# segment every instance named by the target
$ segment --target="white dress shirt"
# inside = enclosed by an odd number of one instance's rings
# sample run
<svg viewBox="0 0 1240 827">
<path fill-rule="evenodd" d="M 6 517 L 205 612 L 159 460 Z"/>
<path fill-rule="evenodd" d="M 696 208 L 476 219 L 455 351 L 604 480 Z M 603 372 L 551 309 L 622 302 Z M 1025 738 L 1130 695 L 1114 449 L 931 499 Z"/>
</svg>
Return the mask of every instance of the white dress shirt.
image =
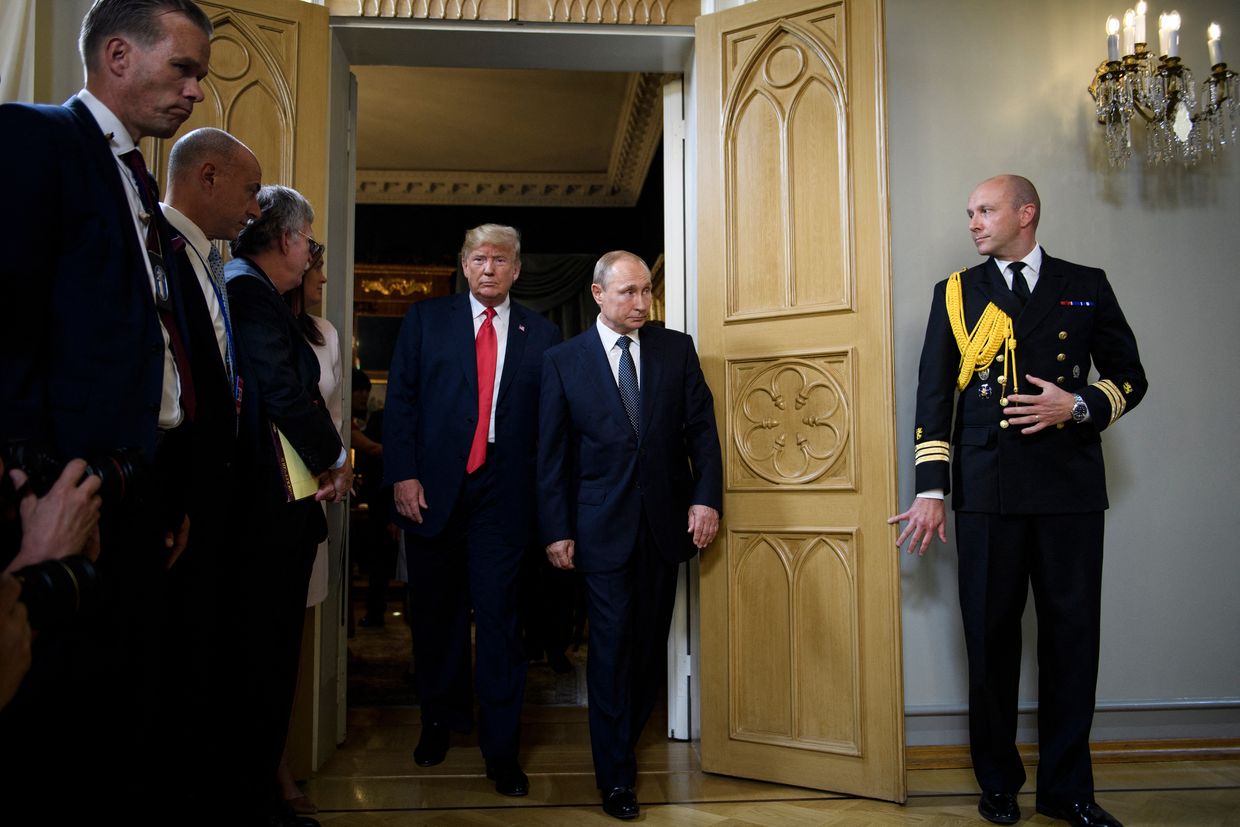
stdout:
<svg viewBox="0 0 1240 827">
<path fill-rule="evenodd" d="M 1021 260 L 1025 264 L 1023 275 L 1027 283 L 1031 295 L 1038 282 L 1043 255 L 1040 245 L 1035 244 L 1032 250 Z M 996 258 L 995 261 L 1009 289 L 1011 290 L 1013 274 L 1010 266 L 1013 262 L 1009 260 L 1003 260 Z"/>
<path fill-rule="evenodd" d="M 173 207 L 167 204 L 161 204 L 161 208 L 168 222 L 185 238 L 189 249 L 187 257 L 191 264 L 204 297 L 213 325 L 222 363 L 227 365 L 227 334 L 222 307 L 211 276 L 208 261 L 211 243 L 196 224 Z"/>
<path fill-rule="evenodd" d="M 615 332 L 605 325 L 601 313 L 596 320 L 596 328 L 609 362 L 613 378 L 619 387 L 619 368 L 621 349 L 617 344 L 622 335 Z M 640 328 L 627 335 L 631 342 L 629 350 L 633 360 L 638 379 L 639 389 L 641 380 L 640 337 L 639 339 Z"/>
</svg>

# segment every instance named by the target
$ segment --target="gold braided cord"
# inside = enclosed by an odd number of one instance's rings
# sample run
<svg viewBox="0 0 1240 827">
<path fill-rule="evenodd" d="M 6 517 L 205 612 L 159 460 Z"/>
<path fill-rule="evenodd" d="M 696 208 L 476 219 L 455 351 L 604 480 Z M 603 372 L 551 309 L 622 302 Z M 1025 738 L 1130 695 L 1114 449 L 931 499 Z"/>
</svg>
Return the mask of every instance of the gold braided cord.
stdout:
<svg viewBox="0 0 1240 827">
<path fill-rule="evenodd" d="M 1016 342 L 1011 318 L 992 302 L 987 305 L 972 331 L 966 333 L 961 284 L 962 270 L 954 273 L 949 277 L 945 293 L 945 300 L 949 321 L 961 355 L 957 384 L 959 391 L 965 389 L 975 371 L 988 368 L 1002 347 L 1004 350 L 1004 393 L 1018 393 L 1018 374 L 1015 364 Z"/>
</svg>

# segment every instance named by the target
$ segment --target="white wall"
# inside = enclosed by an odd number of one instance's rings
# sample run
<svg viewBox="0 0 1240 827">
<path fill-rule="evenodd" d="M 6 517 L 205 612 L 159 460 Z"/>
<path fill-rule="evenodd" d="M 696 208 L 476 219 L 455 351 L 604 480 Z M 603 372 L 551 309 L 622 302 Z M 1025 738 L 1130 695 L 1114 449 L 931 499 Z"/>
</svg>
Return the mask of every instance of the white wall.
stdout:
<svg viewBox="0 0 1240 827">
<path fill-rule="evenodd" d="M 1240 146 L 1221 160 L 1194 168 L 1147 170 L 1139 158 L 1120 171 L 1108 168 L 1087 87 L 1105 51 L 1104 19 L 1124 12 L 1123 1 L 1049 0 L 1035 2 L 887 0 L 886 8 L 897 419 L 900 438 L 900 499 L 912 498 L 912 440 L 916 370 L 932 284 L 956 269 L 979 262 L 966 230 L 965 202 L 975 184 L 997 172 L 1023 173 L 1037 184 L 1045 208 L 1038 239 L 1052 255 L 1105 268 L 1138 340 L 1151 388 L 1143 403 L 1103 435 L 1110 491 L 1103 590 L 1102 657 L 1094 738 L 1240 736 L 1240 556 L 1234 527 L 1240 502 L 1240 328 L 1235 317 L 1240 307 Z M 910 743 L 962 742 L 968 738 L 960 713 L 967 703 L 964 653 L 957 602 L 955 549 L 950 542 L 921 559 L 905 559 L 902 571 L 906 698 Z M 1213 19 L 1223 28 L 1225 50 L 1240 67 L 1240 5 L 1231 0 L 1180 0 L 1182 56 L 1200 82 L 1208 72 L 1204 31 Z M 1022 708 L 1036 704 L 1033 610 L 1029 602 Z M 1152 12 L 1148 31 L 1156 37 L 1158 12 Z"/>
</svg>

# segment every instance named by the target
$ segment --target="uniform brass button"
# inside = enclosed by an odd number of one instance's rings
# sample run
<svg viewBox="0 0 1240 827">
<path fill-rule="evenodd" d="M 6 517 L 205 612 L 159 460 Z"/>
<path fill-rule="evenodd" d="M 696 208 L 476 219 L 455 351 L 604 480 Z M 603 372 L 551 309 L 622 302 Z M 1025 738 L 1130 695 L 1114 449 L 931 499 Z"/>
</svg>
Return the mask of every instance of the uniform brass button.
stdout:
<svg viewBox="0 0 1240 827">
<path fill-rule="evenodd" d="M 1065 423 L 1056 423 L 1056 428 L 1058 429 L 1062 429 L 1065 427 Z"/>
<path fill-rule="evenodd" d="M 1057 337 L 1061 340 L 1065 340 L 1069 337 L 1067 331 L 1060 331 Z"/>
<path fill-rule="evenodd" d="M 999 401 L 1000 405 L 1006 407 L 1008 404 L 1008 399 L 1005 397 L 1001 397 Z"/>
<path fill-rule="evenodd" d="M 1007 377 L 1002 375 L 998 377 L 997 381 L 1002 385 L 1006 384 L 1006 381 Z"/>
<path fill-rule="evenodd" d="M 1057 361 L 1062 362 L 1066 360 L 1066 355 L 1063 353 L 1059 353 L 1056 357 Z"/>
<path fill-rule="evenodd" d="M 1003 354 L 999 354 L 995 356 L 995 361 L 1002 363 L 1004 362 L 1004 356 Z"/>
<path fill-rule="evenodd" d="M 1063 384 L 1065 380 L 1065 376 L 1058 376 L 1056 380 L 1057 384 Z"/>
<path fill-rule="evenodd" d="M 1009 421 L 1005 419 L 999 422 L 999 427 L 1002 429 L 1007 429 L 1009 426 Z"/>
</svg>

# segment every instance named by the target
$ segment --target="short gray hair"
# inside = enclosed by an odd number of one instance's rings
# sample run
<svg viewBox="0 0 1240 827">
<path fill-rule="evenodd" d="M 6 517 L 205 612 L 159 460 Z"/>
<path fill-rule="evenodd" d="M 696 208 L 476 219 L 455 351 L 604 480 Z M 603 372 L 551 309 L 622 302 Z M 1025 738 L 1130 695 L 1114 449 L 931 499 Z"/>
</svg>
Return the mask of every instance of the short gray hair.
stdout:
<svg viewBox="0 0 1240 827">
<path fill-rule="evenodd" d="M 103 43 L 110 37 L 122 35 L 145 47 L 155 44 L 164 32 L 159 17 L 167 13 L 182 13 L 210 38 L 214 27 L 205 13 L 191 0 L 96 0 L 83 19 L 79 39 L 79 53 L 88 72 L 98 71 L 98 53 Z"/>
<path fill-rule="evenodd" d="M 227 132 L 213 127 L 202 127 L 186 134 L 173 145 L 169 157 L 169 179 L 175 179 L 180 175 L 196 169 L 209 160 L 217 160 L 223 163 L 231 162 L 239 151 L 248 149 L 243 143 Z"/>
<path fill-rule="evenodd" d="M 649 273 L 649 267 L 638 255 L 622 250 L 616 250 L 604 254 L 596 263 L 593 274 L 593 283 L 605 289 L 613 268 L 616 263 L 623 260 L 631 260 L 639 264 Z"/>
<path fill-rule="evenodd" d="M 233 256 L 248 256 L 268 250 L 286 233 L 300 233 L 305 225 L 313 223 L 315 213 L 309 202 L 297 190 L 279 185 L 269 185 L 261 188 L 257 196 L 258 203 L 261 209 L 261 217 L 242 230 L 236 241 L 232 242 L 231 251 Z"/>
<path fill-rule="evenodd" d="M 515 264 L 520 264 L 521 245 L 520 234 L 514 227 L 489 223 L 478 226 L 467 231 L 460 254 L 460 260 L 464 261 L 472 251 L 484 245 L 488 244 L 513 251 Z"/>
</svg>

